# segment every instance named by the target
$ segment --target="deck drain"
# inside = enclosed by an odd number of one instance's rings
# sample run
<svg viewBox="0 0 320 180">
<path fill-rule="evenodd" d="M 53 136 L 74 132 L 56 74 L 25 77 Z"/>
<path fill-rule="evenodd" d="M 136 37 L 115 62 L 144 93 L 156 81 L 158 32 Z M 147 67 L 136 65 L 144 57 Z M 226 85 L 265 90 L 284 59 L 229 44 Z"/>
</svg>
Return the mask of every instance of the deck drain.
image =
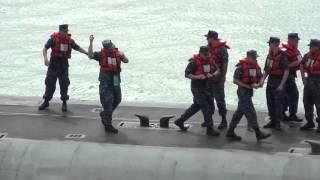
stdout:
<svg viewBox="0 0 320 180">
<path fill-rule="evenodd" d="M 0 133 L 0 139 L 2 139 L 6 138 L 8 134 L 6 133 Z"/>
<path fill-rule="evenodd" d="M 83 139 L 87 136 L 84 134 L 68 134 L 64 137 L 67 139 Z"/>
</svg>

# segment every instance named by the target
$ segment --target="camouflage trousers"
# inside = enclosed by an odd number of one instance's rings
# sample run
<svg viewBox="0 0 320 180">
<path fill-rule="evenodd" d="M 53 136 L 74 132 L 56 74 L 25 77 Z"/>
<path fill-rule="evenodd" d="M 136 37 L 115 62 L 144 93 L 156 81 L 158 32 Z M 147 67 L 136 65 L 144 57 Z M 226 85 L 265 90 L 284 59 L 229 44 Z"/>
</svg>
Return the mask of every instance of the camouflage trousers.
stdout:
<svg viewBox="0 0 320 180">
<path fill-rule="evenodd" d="M 299 97 L 299 92 L 296 83 L 295 77 L 289 77 L 286 82 L 285 87 L 286 95 L 284 101 L 284 111 L 289 110 L 289 114 L 291 115 L 295 115 L 297 113 Z"/>
<path fill-rule="evenodd" d="M 213 103 L 213 105 L 215 100 L 218 108 L 218 111 L 220 116 L 226 116 L 227 112 L 226 104 L 225 99 L 225 95 L 224 86 L 221 87 L 219 83 L 219 81 L 213 81 L 209 82 L 212 84 L 210 86 L 211 90 L 211 94 Z"/>
<path fill-rule="evenodd" d="M 320 77 L 316 78 L 312 77 L 313 78 L 309 77 L 306 79 L 306 83 L 304 87 L 303 98 L 304 107 L 305 111 L 305 117 L 308 122 L 313 123 L 314 115 L 314 105 L 316 108 L 317 116 L 320 117 Z"/>
<path fill-rule="evenodd" d="M 230 123 L 230 127 L 235 128 L 238 124 L 243 116 L 244 115 L 245 116 L 247 120 L 249 125 L 254 129 L 259 128 L 256 112 L 252 101 L 253 91 L 252 89 L 248 89 L 240 87 L 239 87 L 237 91 L 238 99 L 238 106 L 235 112 L 234 113 Z"/>
<path fill-rule="evenodd" d="M 112 116 L 113 112 L 117 107 L 120 103 L 122 99 L 122 97 L 120 85 L 116 86 L 115 86 L 113 82 L 114 81 L 113 74 L 109 73 L 100 72 L 99 80 L 100 82 L 99 89 L 100 99 L 101 105 L 102 103 L 103 110 L 101 114 L 102 121 L 104 125 L 111 125 L 112 123 Z"/>
<path fill-rule="evenodd" d="M 178 120 L 178 121 L 183 122 L 187 121 L 188 119 L 199 111 L 201 110 L 201 111 L 203 115 L 206 126 L 207 127 L 213 127 L 213 121 L 212 117 L 214 110 L 214 105 L 212 108 L 212 102 L 210 99 L 210 94 L 208 90 L 209 89 L 192 89 L 193 99 L 193 103 L 181 116 Z"/>
<path fill-rule="evenodd" d="M 44 100 L 49 101 L 52 99 L 54 92 L 55 92 L 57 79 L 59 79 L 60 93 L 61 97 L 59 98 L 63 101 L 65 101 L 69 99 L 68 92 L 68 88 L 70 84 L 69 75 L 68 64 L 66 63 L 56 63 L 52 61 L 49 66 L 47 72 L 45 82 L 46 88 L 43 97 Z"/>
<path fill-rule="evenodd" d="M 284 90 L 282 91 L 280 91 L 276 90 L 277 86 L 273 86 L 267 85 L 266 92 L 266 97 L 267 101 L 268 111 L 270 118 L 271 121 L 279 123 L 283 118 L 283 114 L 285 95 L 286 95 Z"/>
</svg>

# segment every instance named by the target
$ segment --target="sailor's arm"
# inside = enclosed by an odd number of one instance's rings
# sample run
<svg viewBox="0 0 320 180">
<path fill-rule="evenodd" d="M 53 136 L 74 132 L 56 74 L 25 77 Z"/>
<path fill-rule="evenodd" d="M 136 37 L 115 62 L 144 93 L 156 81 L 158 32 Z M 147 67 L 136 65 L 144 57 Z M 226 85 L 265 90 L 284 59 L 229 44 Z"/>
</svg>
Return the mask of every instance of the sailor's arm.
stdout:
<svg viewBox="0 0 320 180">
<path fill-rule="evenodd" d="M 82 53 L 88 55 L 88 52 L 86 51 L 77 44 L 76 43 L 73 39 L 72 41 L 72 48 L 77 51 Z"/>
<path fill-rule="evenodd" d="M 128 59 L 122 51 L 120 51 L 121 60 L 123 63 L 127 63 L 130 61 Z"/>
<path fill-rule="evenodd" d="M 53 47 L 53 43 L 54 43 L 52 36 L 46 43 L 44 46 L 42 53 L 43 55 L 44 60 L 44 64 L 47 66 L 49 65 L 48 54 L 47 52 L 49 48 Z"/>
<path fill-rule="evenodd" d="M 89 40 L 90 41 L 88 49 L 88 57 L 91 59 L 93 59 L 94 56 L 93 51 L 93 44 L 94 36 L 92 35 L 90 35 Z"/>
</svg>

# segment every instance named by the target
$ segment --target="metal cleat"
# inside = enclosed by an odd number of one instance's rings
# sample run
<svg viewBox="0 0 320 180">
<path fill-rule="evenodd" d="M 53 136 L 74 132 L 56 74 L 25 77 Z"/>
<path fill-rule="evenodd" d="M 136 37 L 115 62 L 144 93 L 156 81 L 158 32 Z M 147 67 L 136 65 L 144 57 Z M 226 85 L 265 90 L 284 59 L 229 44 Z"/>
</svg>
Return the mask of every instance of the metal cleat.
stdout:
<svg viewBox="0 0 320 180">
<path fill-rule="evenodd" d="M 164 117 L 160 118 L 160 127 L 163 128 L 169 128 L 169 122 L 171 118 L 176 117 L 172 115 L 165 115 L 167 116 L 162 116 Z"/>
<path fill-rule="evenodd" d="M 149 121 L 151 121 L 148 119 L 150 118 L 144 115 L 135 114 L 135 116 L 139 118 L 140 122 L 140 126 L 143 127 L 149 127 L 150 125 Z"/>
</svg>

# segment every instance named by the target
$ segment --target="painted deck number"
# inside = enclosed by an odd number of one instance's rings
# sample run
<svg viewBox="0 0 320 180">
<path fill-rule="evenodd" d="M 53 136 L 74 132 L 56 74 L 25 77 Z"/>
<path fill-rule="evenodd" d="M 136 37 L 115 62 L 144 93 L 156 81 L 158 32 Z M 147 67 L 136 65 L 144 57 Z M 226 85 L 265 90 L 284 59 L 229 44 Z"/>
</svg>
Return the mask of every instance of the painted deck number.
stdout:
<svg viewBox="0 0 320 180">
<path fill-rule="evenodd" d="M 67 134 L 65 137 L 65 138 L 70 139 L 82 139 L 86 137 L 86 135 L 84 134 Z"/>
</svg>

